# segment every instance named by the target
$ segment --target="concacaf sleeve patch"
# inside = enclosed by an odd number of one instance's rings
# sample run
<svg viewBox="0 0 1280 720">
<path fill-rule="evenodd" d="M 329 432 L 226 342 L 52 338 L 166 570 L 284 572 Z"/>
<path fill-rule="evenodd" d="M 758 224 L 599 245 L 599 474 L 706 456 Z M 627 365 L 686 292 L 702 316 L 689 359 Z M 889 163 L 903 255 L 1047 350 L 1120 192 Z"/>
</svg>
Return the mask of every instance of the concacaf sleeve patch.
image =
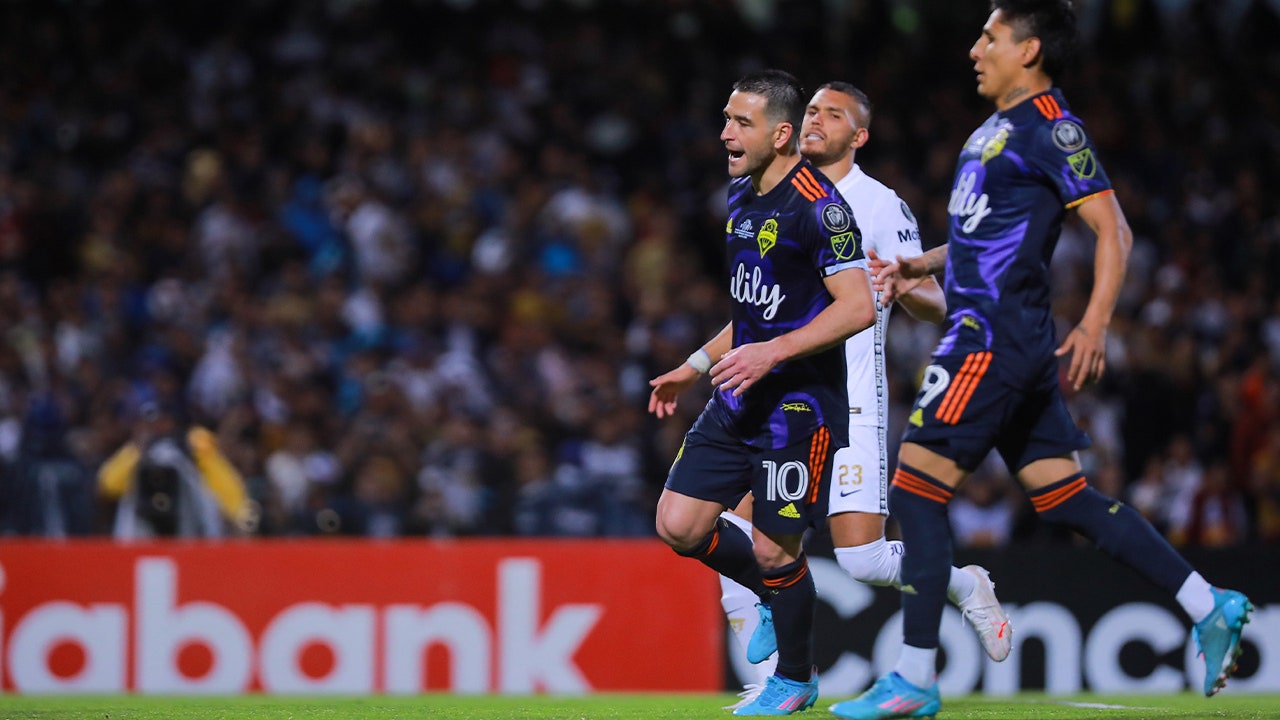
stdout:
<svg viewBox="0 0 1280 720">
<path fill-rule="evenodd" d="M 826 205 L 822 212 L 822 220 L 823 224 L 828 231 L 833 234 L 842 233 L 849 229 L 852 221 L 849 213 L 841 204 L 832 202 Z"/>
<path fill-rule="evenodd" d="M 1063 119 L 1056 123 L 1053 128 L 1051 137 L 1054 145 L 1064 152 L 1070 153 L 1080 149 L 1085 144 L 1086 138 L 1083 128 L 1072 120 Z"/>
</svg>

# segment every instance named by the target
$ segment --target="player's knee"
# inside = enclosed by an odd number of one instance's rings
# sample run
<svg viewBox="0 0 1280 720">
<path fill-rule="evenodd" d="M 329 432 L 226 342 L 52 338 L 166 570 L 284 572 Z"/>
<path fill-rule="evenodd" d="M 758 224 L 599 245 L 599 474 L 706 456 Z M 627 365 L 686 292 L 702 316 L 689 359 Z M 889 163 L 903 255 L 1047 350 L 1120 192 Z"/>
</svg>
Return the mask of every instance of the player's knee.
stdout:
<svg viewBox="0 0 1280 720">
<path fill-rule="evenodd" d="M 897 587 L 900 583 L 902 544 L 898 541 L 887 541 L 882 538 L 871 543 L 854 547 L 843 547 L 834 549 L 838 564 L 855 580 L 872 586 L 890 586 Z"/>
<path fill-rule="evenodd" d="M 656 513 L 655 528 L 660 539 L 680 555 L 689 554 L 705 541 L 709 532 L 715 528 L 715 519 L 708 523 L 699 513 L 691 511 L 680 502 L 670 501 L 664 496 L 659 502 Z"/>
<path fill-rule="evenodd" d="M 705 530 L 697 532 L 687 525 L 679 525 L 666 522 L 660 515 L 656 523 L 657 534 L 666 544 L 679 554 L 686 555 L 691 553 L 701 542 L 706 534 Z"/>
</svg>

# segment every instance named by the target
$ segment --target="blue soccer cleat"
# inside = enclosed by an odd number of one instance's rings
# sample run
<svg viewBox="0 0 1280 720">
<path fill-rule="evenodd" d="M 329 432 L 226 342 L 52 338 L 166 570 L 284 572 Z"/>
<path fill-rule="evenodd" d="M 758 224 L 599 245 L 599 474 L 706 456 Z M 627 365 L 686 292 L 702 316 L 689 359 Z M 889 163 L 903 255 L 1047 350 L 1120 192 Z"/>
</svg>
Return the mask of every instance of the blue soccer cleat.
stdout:
<svg viewBox="0 0 1280 720">
<path fill-rule="evenodd" d="M 1246 596 L 1236 591 L 1216 588 L 1210 588 L 1214 598 L 1214 608 L 1210 614 L 1194 626 L 1192 632 L 1201 656 L 1205 659 L 1206 671 L 1203 689 L 1206 696 L 1212 696 L 1222 689 L 1236 667 L 1237 658 L 1241 653 L 1240 640 L 1243 627 L 1248 621 L 1253 606 Z"/>
<path fill-rule="evenodd" d="M 733 711 L 733 716 L 774 716 L 789 715 L 805 711 L 814 705 L 818 697 L 818 684 L 816 671 L 808 682 L 795 681 L 775 674 L 767 678 L 764 688 L 752 702 Z"/>
<path fill-rule="evenodd" d="M 763 603 L 757 603 L 756 607 L 759 613 L 759 622 L 749 640 L 747 650 L 747 660 L 753 664 L 758 664 L 768 659 L 777 649 L 777 641 L 771 607 Z"/>
<path fill-rule="evenodd" d="M 896 672 L 891 672 L 878 680 L 871 688 L 855 699 L 836 703 L 829 710 L 838 717 L 856 720 L 879 720 L 891 718 L 934 718 L 941 706 L 940 696 L 937 683 L 926 689 L 913 685 Z"/>
</svg>

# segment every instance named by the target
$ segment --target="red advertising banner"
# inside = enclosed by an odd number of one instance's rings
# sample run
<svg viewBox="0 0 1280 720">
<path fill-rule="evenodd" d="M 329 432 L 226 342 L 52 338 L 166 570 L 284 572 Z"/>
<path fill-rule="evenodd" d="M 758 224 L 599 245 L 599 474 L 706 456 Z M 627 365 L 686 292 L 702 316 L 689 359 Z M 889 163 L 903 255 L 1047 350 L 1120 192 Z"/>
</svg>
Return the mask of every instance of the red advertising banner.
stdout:
<svg viewBox="0 0 1280 720">
<path fill-rule="evenodd" d="M 249 542 L 118 544 L 108 541 L 65 542 L 7 541 L 0 543 L 0 689 L 16 693 L 117 692 L 216 694 L 244 693 L 414 693 L 429 691 L 574 694 L 596 691 L 715 691 L 723 687 L 723 622 L 715 573 L 653 541 L 255 541 Z"/>
</svg>

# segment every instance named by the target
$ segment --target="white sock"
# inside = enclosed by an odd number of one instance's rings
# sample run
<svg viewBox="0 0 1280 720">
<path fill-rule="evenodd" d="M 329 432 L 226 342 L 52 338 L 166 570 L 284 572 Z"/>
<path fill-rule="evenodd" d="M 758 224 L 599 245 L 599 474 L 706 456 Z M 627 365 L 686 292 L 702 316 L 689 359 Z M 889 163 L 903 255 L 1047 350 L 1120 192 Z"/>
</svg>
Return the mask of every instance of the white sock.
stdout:
<svg viewBox="0 0 1280 720">
<path fill-rule="evenodd" d="M 720 575 L 721 601 L 732 634 L 738 641 L 738 648 L 745 659 L 747 644 L 759 621 L 758 611 L 755 606 L 759 601 L 755 593 L 725 576 Z"/>
<path fill-rule="evenodd" d="M 901 586 L 902 543 L 898 541 L 887 541 L 882 537 L 867 544 L 851 547 L 837 547 L 834 551 L 838 564 L 855 580 L 872 586 L 888 586 L 897 589 Z"/>
<path fill-rule="evenodd" d="M 921 688 L 928 688 L 933 685 L 936 678 L 936 664 L 937 648 L 918 648 L 910 645 L 904 644 L 895 668 L 896 672 L 911 684 Z"/>
<path fill-rule="evenodd" d="M 973 593 L 977 585 L 977 579 L 971 574 L 953 566 L 950 570 L 950 576 L 947 591 L 948 599 L 954 604 L 958 606 Z"/>
<path fill-rule="evenodd" d="M 901 566 L 903 549 L 901 541 L 889 541 L 882 538 L 863 545 L 834 548 L 838 564 L 854 579 L 872 586 L 886 586 L 901 589 Z M 977 579 L 971 574 L 952 566 L 947 591 L 949 600 L 957 605 L 970 596 L 976 587 Z"/>
<path fill-rule="evenodd" d="M 1209 583 L 1197 572 L 1193 571 L 1184 582 L 1176 594 L 1176 600 L 1194 623 L 1200 622 L 1214 610 L 1214 600 Z"/>
</svg>

